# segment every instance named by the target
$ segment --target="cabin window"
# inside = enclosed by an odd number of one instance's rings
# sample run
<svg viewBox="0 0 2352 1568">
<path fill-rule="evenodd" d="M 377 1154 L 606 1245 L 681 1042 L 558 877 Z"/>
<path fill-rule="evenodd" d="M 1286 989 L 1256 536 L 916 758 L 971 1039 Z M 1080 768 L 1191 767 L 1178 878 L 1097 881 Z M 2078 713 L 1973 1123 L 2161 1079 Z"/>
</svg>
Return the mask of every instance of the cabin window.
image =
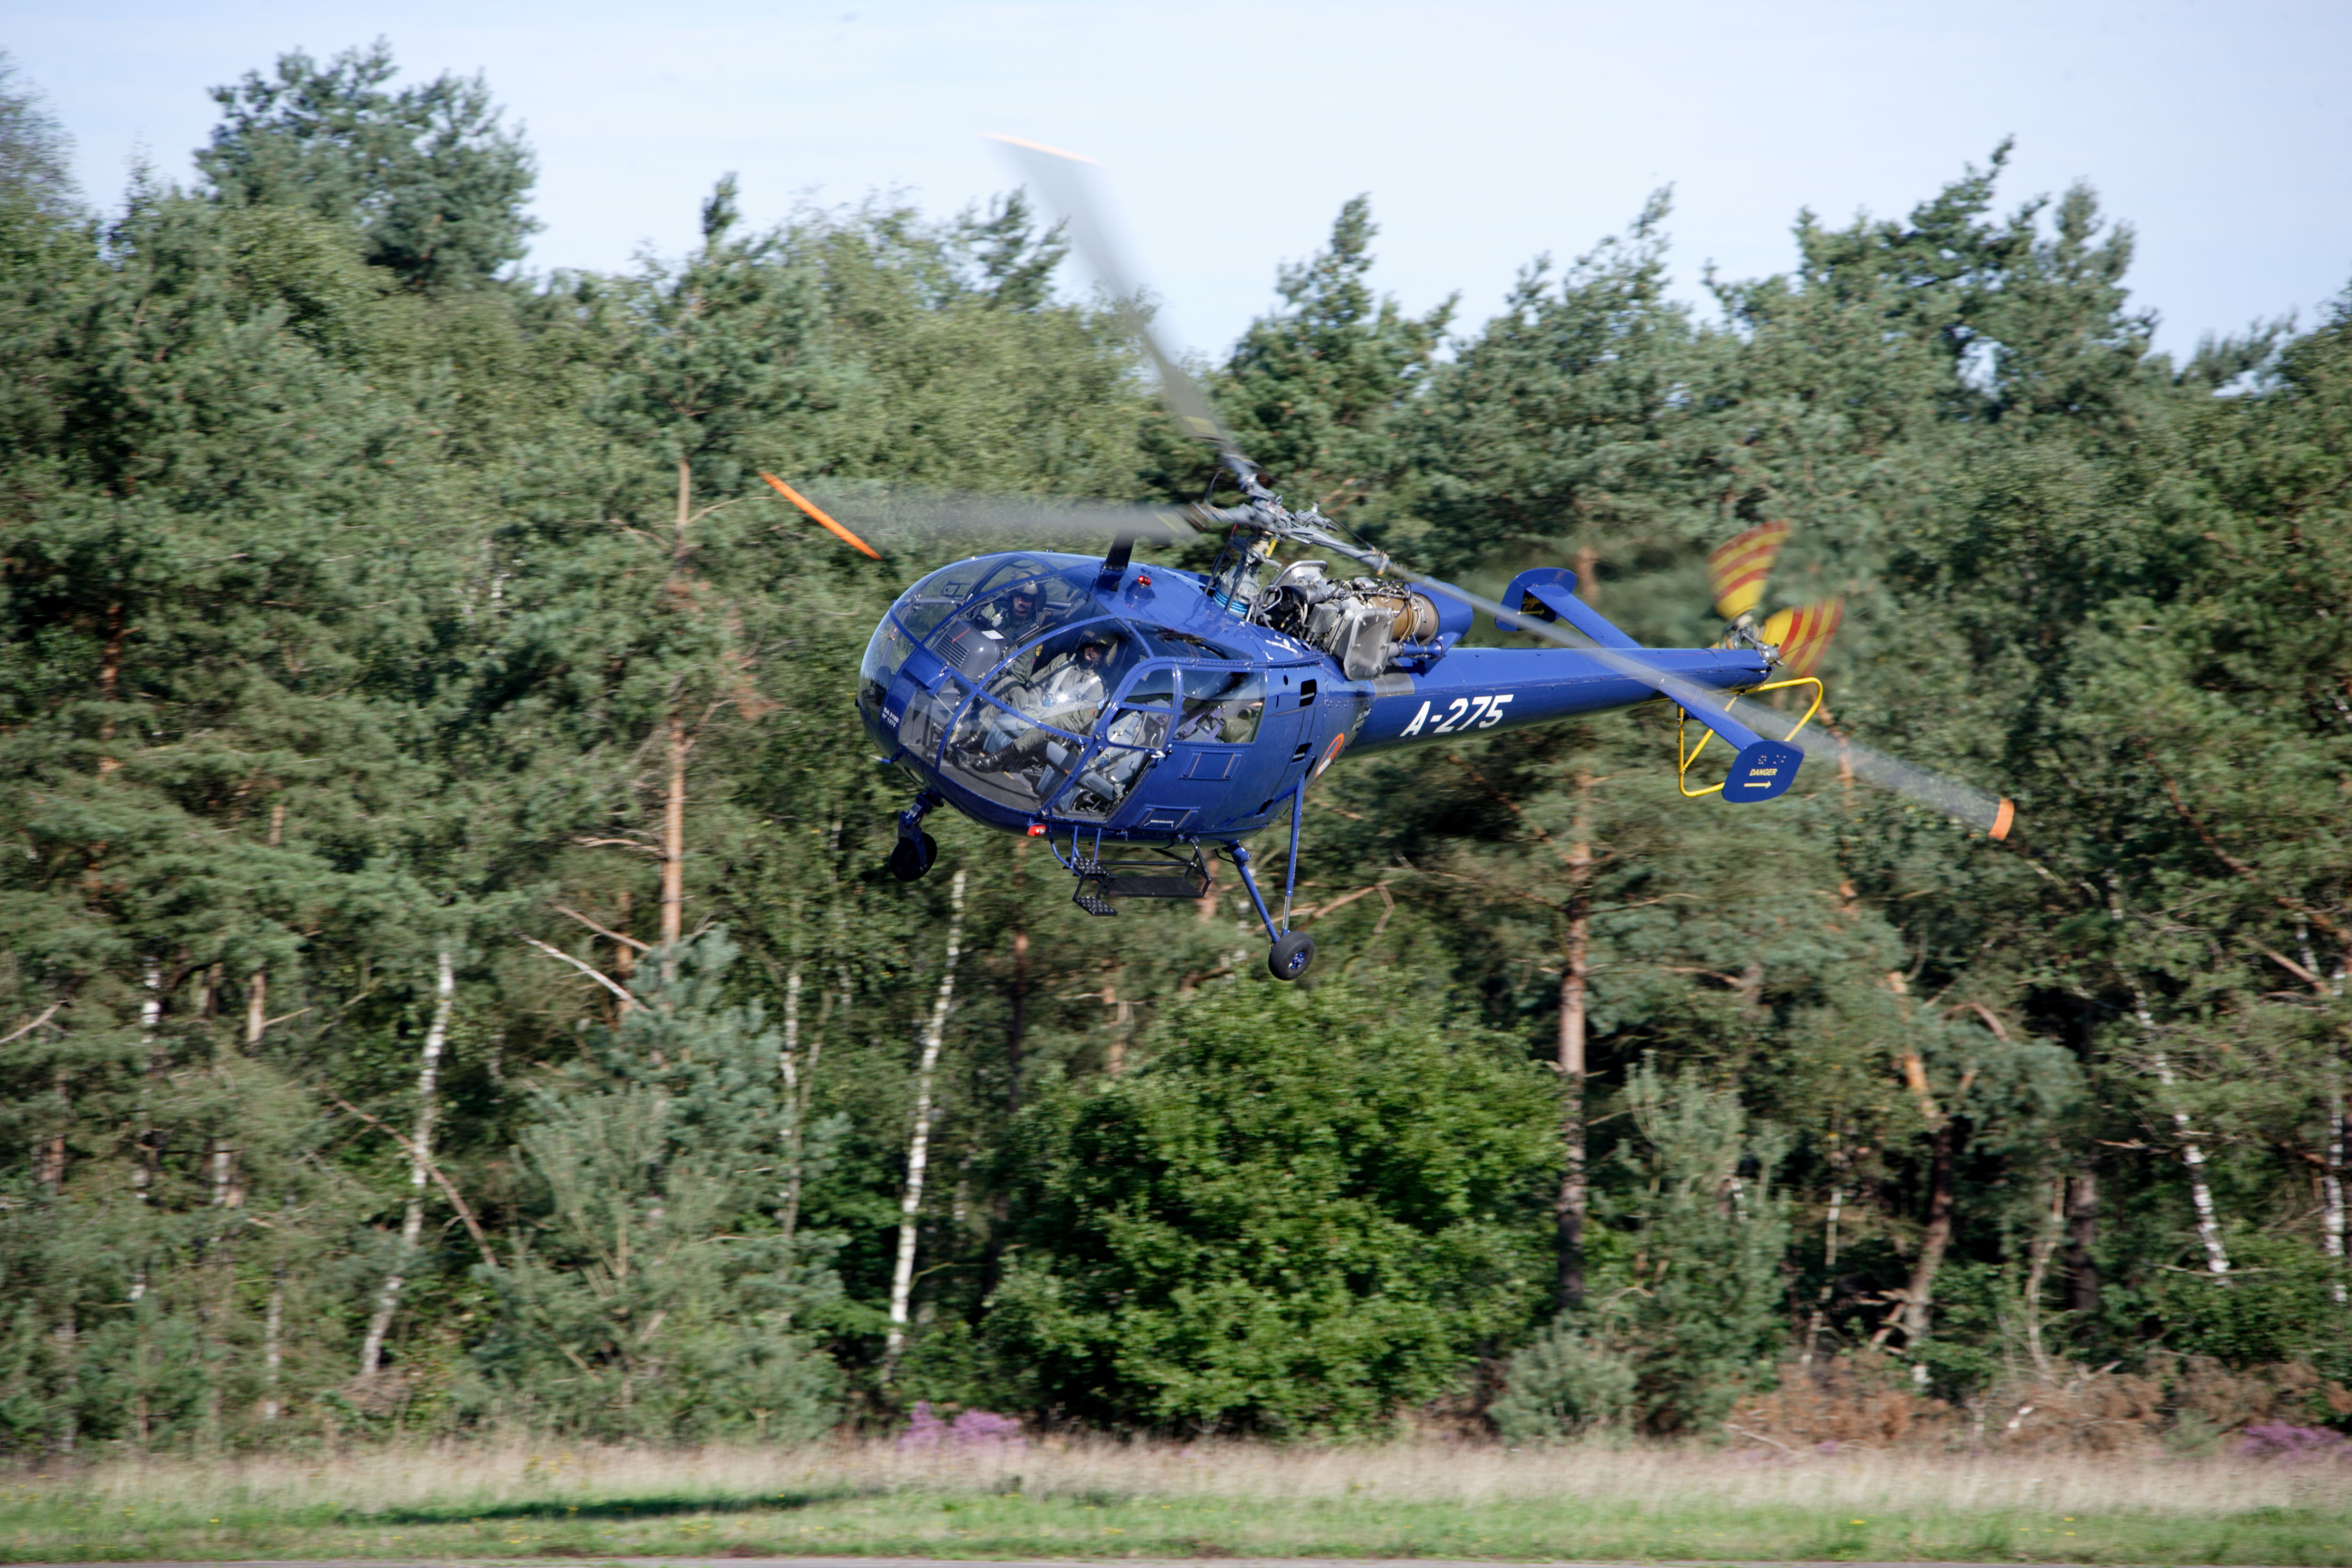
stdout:
<svg viewBox="0 0 2352 1568">
<path fill-rule="evenodd" d="M 1265 676 L 1259 670 L 1195 670 L 1186 671 L 1181 717 L 1178 724 L 1177 740 L 1244 745 L 1255 740 L 1263 716 L 1265 696 Z"/>
</svg>

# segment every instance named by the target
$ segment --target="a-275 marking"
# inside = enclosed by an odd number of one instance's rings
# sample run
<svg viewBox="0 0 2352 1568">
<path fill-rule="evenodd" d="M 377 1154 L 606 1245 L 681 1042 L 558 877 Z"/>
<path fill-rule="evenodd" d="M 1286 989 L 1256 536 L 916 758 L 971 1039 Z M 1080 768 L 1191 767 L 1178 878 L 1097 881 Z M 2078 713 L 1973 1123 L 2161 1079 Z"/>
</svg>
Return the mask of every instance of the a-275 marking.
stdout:
<svg viewBox="0 0 2352 1568">
<path fill-rule="evenodd" d="M 1454 699 L 1429 733 L 1443 734 L 1465 729 L 1493 727 L 1501 721 L 1504 708 L 1514 699 L 1512 692 L 1491 696 L 1484 695 Z M 1412 721 L 1400 731 L 1400 738 L 1419 734 L 1432 716 L 1432 702 L 1424 700 Z"/>
</svg>

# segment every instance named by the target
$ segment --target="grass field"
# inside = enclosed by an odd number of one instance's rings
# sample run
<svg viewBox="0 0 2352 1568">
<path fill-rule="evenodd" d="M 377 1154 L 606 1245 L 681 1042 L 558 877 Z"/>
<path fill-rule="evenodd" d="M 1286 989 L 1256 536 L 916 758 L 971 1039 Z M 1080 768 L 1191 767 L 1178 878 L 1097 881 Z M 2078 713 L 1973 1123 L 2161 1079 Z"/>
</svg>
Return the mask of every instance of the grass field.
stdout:
<svg viewBox="0 0 2352 1568">
<path fill-rule="evenodd" d="M 0 1558 L 14 1561 L 392 1556 L 474 1558 L 852 1554 L 960 1557 L 1263 1556 L 1649 1559 L 1878 1559 L 2352 1566 L 2352 1468 L 2148 1458 L 1979 1459 L 1861 1452 L 1801 1459 L 1701 1449 L 1583 1449 L 1517 1453 L 1430 1444 L 1332 1449 L 1093 1443 L 961 1455 L 902 1455 L 881 1444 L 671 1453 L 509 1446 L 375 1452 L 320 1460 L 116 1461 L 0 1479 Z"/>
</svg>

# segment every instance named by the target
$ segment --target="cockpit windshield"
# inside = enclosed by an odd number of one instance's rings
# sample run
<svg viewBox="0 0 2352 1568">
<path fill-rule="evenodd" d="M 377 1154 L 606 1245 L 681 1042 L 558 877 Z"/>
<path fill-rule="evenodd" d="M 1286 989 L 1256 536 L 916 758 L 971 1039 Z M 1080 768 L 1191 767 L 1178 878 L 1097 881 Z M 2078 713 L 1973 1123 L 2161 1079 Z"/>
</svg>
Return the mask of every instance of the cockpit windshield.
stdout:
<svg viewBox="0 0 2352 1568">
<path fill-rule="evenodd" d="M 931 649 L 971 681 L 982 682 L 1005 660 L 1037 646 L 1039 637 L 1091 610 L 1091 601 L 1076 586 L 1060 578 L 1031 575 L 985 588 L 930 637 Z"/>
<path fill-rule="evenodd" d="M 858 699 L 870 715 L 878 713 L 892 680 L 912 648 L 929 641 L 947 662 L 977 682 L 1002 655 L 1084 612 L 1088 604 L 1083 589 L 1067 579 L 1071 559 L 1024 553 L 977 558 L 953 563 L 926 575 L 900 595 L 875 632 L 861 666 Z"/>
<path fill-rule="evenodd" d="M 1097 618 L 1017 646 L 972 616 L 948 629 L 938 647 L 946 658 L 950 646 L 971 647 L 971 664 L 958 667 L 992 672 L 950 736 L 940 757 L 941 770 L 974 790 L 1018 809 L 1043 811 L 1078 770 L 1105 707 L 1135 659 L 1136 643 L 1116 622 Z"/>
<path fill-rule="evenodd" d="M 1209 743 L 1246 744 L 1255 738 L 1264 712 L 1265 694 L 1265 676 L 1257 670 L 1194 670 L 1185 679 L 1181 716 L 1177 730 L 1178 739 Z"/>
<path fill-rule="evenodd" d="M 859 700 L 876 731 L 953 784 L 1017 813 L 1108 823 L 1178 742 L 1242 746 L 1255 738 L 1266 700 L 1265 677 L 1255 648 L 1239 648 L 1161 625 L 1110 616 L 1094 593 L 1097 562 L 1054 554 L 1015 553 L 964 561 L 929 574 L 903 594 L 875 635 L 861 672 Z M 912 684 L 899 673 L 917 647 L 928 650 Z"/>
</svg>

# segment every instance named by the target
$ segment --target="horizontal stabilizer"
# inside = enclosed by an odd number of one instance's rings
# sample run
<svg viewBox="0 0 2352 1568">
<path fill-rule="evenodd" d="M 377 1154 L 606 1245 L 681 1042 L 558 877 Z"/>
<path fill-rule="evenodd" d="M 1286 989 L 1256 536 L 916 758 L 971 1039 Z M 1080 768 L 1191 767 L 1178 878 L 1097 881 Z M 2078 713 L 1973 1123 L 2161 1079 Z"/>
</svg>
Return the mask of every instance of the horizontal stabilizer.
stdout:
<svg viewBox="0 0 2352 1568">
<path fill-rule="evenodd" d="M 1510 582 L 1498 603 L 1544 621 L 1564 620 L 1601 647 L 1633 649 L 1643 646 L 1606 620 L 1575 594 L 1577 580 L 1573 572 L 1565 567 L 1540 567 L 1522 572 Z M 1531 629 L 1500 613 L 1495 618 L 1507 632 Z"/>
</svg>

